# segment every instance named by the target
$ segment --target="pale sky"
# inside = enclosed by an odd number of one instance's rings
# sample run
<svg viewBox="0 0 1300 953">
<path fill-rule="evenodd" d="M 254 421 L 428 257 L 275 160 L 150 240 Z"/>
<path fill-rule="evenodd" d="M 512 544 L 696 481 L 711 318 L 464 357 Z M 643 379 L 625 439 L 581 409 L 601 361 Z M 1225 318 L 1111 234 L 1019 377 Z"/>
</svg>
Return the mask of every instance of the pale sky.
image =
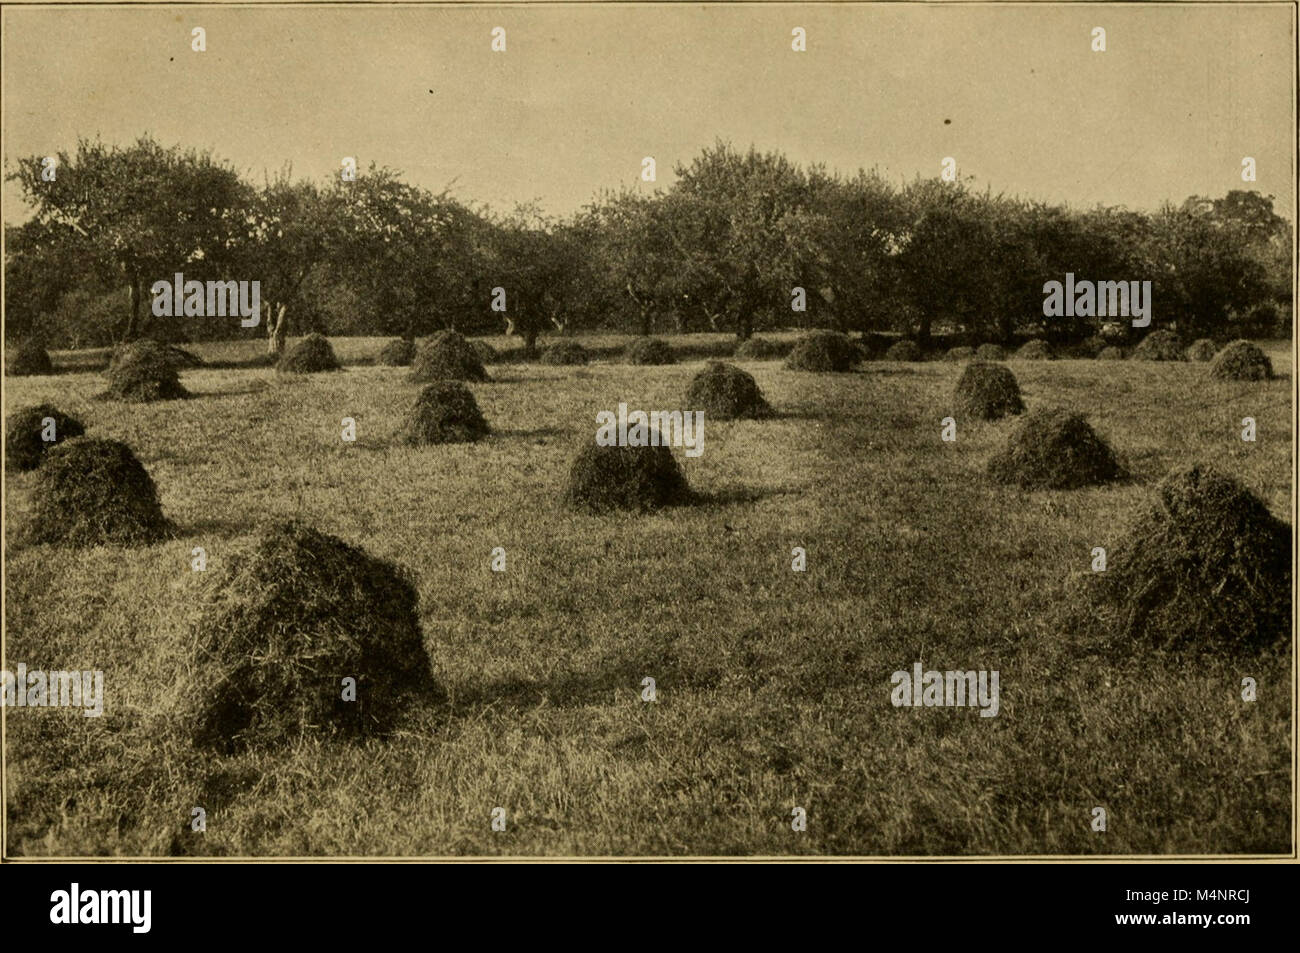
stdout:
<svg viewBox="0 0 1300 953">
<path fill-rule="evenodd" d="M 4 9 L 4 153 L 7 172 L 16 156 L 73 149 L 78 134 L 124 145 L 147 131 L 162 143 L 209 148 L 255 178 L 290 161 L 297 177 L 336 175 L 343 155 L 396 168 L 414 183 L 501 208 L 534 198 L 557 215 L 574 210 L 604 186 L 637 185 L 643 156 L 657 159 L 660 187 L 672 183 L 672 166 L 720 138 L 845 171 L 875 167 L 895 182 L 936 175 L 945 155 L 979 186 L 1054 202 L 1153 208 L 1163 201 L 1250 187 L 1277 196 L 1277 211 L 1290 217 L 1294 179 L 1293 16 L 1287 5 L 1141 6 L 1073 5 L 660 5 L 415 7 Z M 3 191 L 6 222 L 25 219 L 15 187 Z M 1239 176 L 1244 155 L 1258 160 L 1258 183 L 1244 184 Z M 207 29 L 207 53 L 190 51 L 190 29 Z M 492 53 L 490 31 L 506 27 L 507 52 Z M 808 52 L 791 51 L 791 29 L 806 28 Z M 1107 52 L 1090 51 L 1094 26 L 1107 29 Z"/>
</svg>

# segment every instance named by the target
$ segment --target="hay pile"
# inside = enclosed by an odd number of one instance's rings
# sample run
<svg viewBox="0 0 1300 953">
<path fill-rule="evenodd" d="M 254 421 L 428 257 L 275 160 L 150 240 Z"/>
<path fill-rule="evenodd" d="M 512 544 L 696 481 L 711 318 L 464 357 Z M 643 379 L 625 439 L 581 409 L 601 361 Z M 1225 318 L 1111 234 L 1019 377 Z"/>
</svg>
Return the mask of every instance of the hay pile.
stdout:
<svg viewBox="0 0 1300 953">
<path fill-rule="evenodd" d="M 964 346 L 949 348 L 945 355 L 945 360 L 952 361 L 958 361 L 971 360 L 977 355 L 974 347 Z"/>
<path fill-rule="evenodd" d="M 921 351 L 916 343 L 907 339 L 901 339 L 892 344 L 885 353 L 884 359 L 889 361 L 908 362 L 913 362 L 921 360 Z"/>
<path fill-rule="evenodd" d="M 992 420 L 1023 412 L 1024 406 L 1016 378 L 1010 369 L 1002 364 L 980 361 L 973 361 L 965 367 L 955 389 L 954 400 L 959 412 L 963 415 L 985 420 Z"/>
<path fill-rule="evenodd" d="M 1077 356 L 1085 358 L 1097 358 L 1104 349 L 1108 346 L 1110 342 L 1099 334 L 1094 334 L 1080 342 L 1077 347 Z"/>
<path fill-rule="evenodd" d="M 5 347 L 5 373 L 10 376 L 28 376 L 53 374 L 54 369 L 48 353 L 40 340 L 26 339 Z"/>
<path fill-rule="evenodd" d="M 676 363 L 676 357 L 670 345 L 661 339 L 646 337 L 640 337 L 631 341 L 625 348 L 624 355 L 627 363 L 635 365 L 663 365 Z"/>
<path fill-rule="evenodd" d="M 1206 338 L 1201 338 L 1192 343 L 1185 352 L 1186 360 L 1200 362 L 1209 362 L 1218 352 L 1218 347 L 1212 339 Z"/>
<path fill-rule="evenodd" d="M 846 336 L 837 332 L 818 331 L 801 338 L 796 344 L 784 364 L 787 369 L 802 371 L 823 372 L 849 372 L 862 358 L 862 351 Z"/>
<path fill-rule="evenodd" d="M 107 544 L 148 544 L 168 537 L 171 528 L 161 511 L 154 482 L 128 446 L 113 440 L 79 437 L 59 444 L 48 451 L 36 472 L 32 493 L 32 519 L 26 535 L 33 542 L 84 547 Z"/>
<path fill-rule="evenodd" d="M 1045 408 L 1031 411 L 1010 436 L 1005 446 L 990 459 L 987 472 L 996 482 L 1018 486 L 1025 489 L 1071 489 L 1100 484 L 1123 478 L 1124 471 L 1111 448 L 1092 429 L 1081 414 L 1058 408 Z"/>
<path fill-rule="evenodd" d="M 864 332 L 852 342 L 858 347 L 860 354 L 860 360 L 864 361 L 881 359 L 890 346 L 897 340 L 894 336 L 880 332 Z"/>
<path fill-rule="evenodd" d="M 1102 360 L 1125 360 L 1125 354 L 1123 348 L 1116 346 L 1107 346 L 1100 351 L 1097 355 L 1097 359 Z"/>
<path fill-rule="evenodd" d="M 40 464 L 46 452 L 63 441 L 84 435 L 84 427 L 80 421 L 63 413 L 52 405 L 44 404 L 18 410 L 6 419 L 5 448 L 5 463 L 7 468 L 19 471 L 33 470 Z M 45 436 L 52 436 L 53 440 L 47 440 Z"/>
<path fill-rule="evenodd" d="M 150 339 L 142 339 L 121 347 L 115 351 L 105 376 L 109 384 L 103 398 L 137 402 L 148 402 L 184 398 L 190 396 L 179 381 L 178 368 L 182 363 L 171 347 Z"/>
<path fill-rule="evenodd" d="M 489 433 L 490 429 L 469 389 L 460 381 L 443 380 L 432 383 L 423 388 L 408 416 L 405 430 L 406 442 L 411 445 L 421 445 L 477 441 Z"/>
<path fill-rule="evenodd" d="M 412 362 L 415 352 L 415 342 L 410 339 L 399 338 L 388 342 L 379 353 L 376 363 L 386 366 L 409 366 Z"/>
<path fill-rule="evenodd" d="M 497 363 L 499 359 L 499 354 L 493 346 L 480 339 L 475 339 L 469 342 L 480 362 L 484 365 Z"/>
<path fill-rule="evenodd" d="M 418 347 L 412 364 L 411 377 L 414 381 L 427 383 L 439 380 L 488 381 L 489 377 L 476 350 L 463 336 L 454 331 L 441 331 Z"/>
<path fill-rule="evenodd" d="M 178 370 L 184 368 L 197 368 L 204 367 L 206 362 L 196 354 L 175 344 L 159 341 L 158 343 L 167 353 Z M 117 359 L 120 348 L 115 348 L 113 360 Z"/>
<path fill-rule="evenodd" d="M 1054 358 L 1052 350 L 1046 341 L 1042 339 L 1036 338 L 1027 341 L 1016 351 L 1015 358 L 1022 360 L 1050 360 Z"/>
<path fill-rule="evenodd" d="M 1107 571 L 1098 574 L 1092 591 L 1097 612 L 1111 633 L 1148 647 L 1235 652 L 1273 645 L 1288 638 L 1291 619 L 1291 527 L 1273 516 L 1264 503 L 1230 477 L 1203 465 L 1175 469 L 1157 486 L 1155 504 L 1139 518 L 1110 554 Z"/>
<path fill-rule="evenodd" d="M 1177 334 L 1168 330 L 1158 330 L 1147 334 L 1132 351 L 1129 359 L 1134 360 L 1167 361 L 1182 361 L 1186 359 L 1183 344 Z"/>
<path fill-rule="evenodd" d="M 734 358 L 745 360 L 772 360 L 781 358 L 787 349 L 776 342 L 756 336 L 752 336 L 738 344 L 734 352 Z"/>
<path fill-rule="evenodd" d="M 1266 380 L 1272 378 L 1273 374 L 1270 360 L 1259 347 L 1246 340 L 1238 340 L 1227 345 L 1215 356 L 1211 364 L 1210 372 L 1212 377 L 1223 380 L 1241 381 Z"/>
<path fill-rule="evenodd" d="M 570 339 L 561 339 L 548 346 L 543 352 L 540 358 L 541 363 L 554 366 L 586 365 L 589 361 L 590 357 L 586 349 L 579 343 Z"/>
<path fill-rule="evenodd" d="M 703 411 L 706 419 L 760 419 L 771 415 L 772 409 L 766 400 L 752 375 L 734 365 L 720 362 L 711 362 L 691 380 L 686 396 L 686 409 Z"/>
<path fill-rule="evenodd" d="M 576 508 L 598 513 L 620 510 L 647 511 L 690 502 L 693 494 L 668 446 L 601 446 L 588 437 L 571 464 L 564 500 Z"/>
<path fill-rule="evenodd" d="M 1006 359 L 1006 350 L 1001 346 L 994 343 L 986 343 L 980 345 L 977 349 L 975 355 L 978 359 L 988 361 L 1001 361 Z"/>
<path fill-rule="evenodd" d="M 337 371 L 341 369 L 331 344 L 326 337 L 318 333 L 311 333 L 305 337 L 281 357 L 277 366 L 278 372 L 300 374 Z"/>
<path fill-rule="evenodd" d="M 194 678 L 185 715 L 194 744 L 223 751 L 287 743 L 304 734 L 362 737 L 387 733 L 409 707 L 435 699 L 436 691 L 419 624 L 417 590 L 395 567 L 336 538 L 294 521 L 265 527 L 246 551 L 233 554 L 198 627 Z M 356 679 L 356 701 L 343 699 L 343 678 Z"/>
</svg>

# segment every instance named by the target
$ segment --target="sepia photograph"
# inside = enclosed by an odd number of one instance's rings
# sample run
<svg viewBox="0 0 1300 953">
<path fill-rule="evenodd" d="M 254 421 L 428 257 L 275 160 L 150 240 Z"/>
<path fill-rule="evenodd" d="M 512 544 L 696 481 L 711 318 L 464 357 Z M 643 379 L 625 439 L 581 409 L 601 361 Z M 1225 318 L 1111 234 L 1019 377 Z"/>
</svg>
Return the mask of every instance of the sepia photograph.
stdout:
<svg viewBox="0 0 1300 953">
<path fill-rule="evenodd" d="M 3 857 L 4 861 L 803 861 L 1294 860 L 1296 4 L 1292 3 L 4 4 L 3 31 Z M 109 904 L 64 878 L 51 923 L 108 922 Z M 111 914 L 149 930 L 129 903 Z"/>
</svg>

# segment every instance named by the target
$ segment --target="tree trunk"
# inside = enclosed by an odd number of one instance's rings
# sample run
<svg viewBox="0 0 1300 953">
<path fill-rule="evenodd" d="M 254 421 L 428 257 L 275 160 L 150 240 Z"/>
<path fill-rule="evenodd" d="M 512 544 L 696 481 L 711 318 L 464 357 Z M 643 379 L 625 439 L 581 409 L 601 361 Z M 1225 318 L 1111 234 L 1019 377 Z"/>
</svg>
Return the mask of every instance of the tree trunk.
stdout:
<svg viewBox="0 0 1300 953">
<path fill-rule="evenodd" d="M 917 338 L 917 343 L 923 350 L 928 346 L 930 341 L 933 316 L 927 312 L 922 317 L 918 331 Z"/>
<path fill-rule="evenodd" d="M 747 300 L 741 304 L 737 318 L 737 326 L 736 331 L 738 340 L 743 341 L 753 336 L 754 308 L 751 302 Z"/>
<path fill-rule="evenodd" d="M 268 303 L 266 307 L 266 316 L 268 340 L 268 355 L 277 360 L 283 355 L 286 346 L 288 325 L 287 320 L 287 308 L 285 304 L 279 304 L 274 322 L 272 318 L 272 303 Z"/>
<path fill-rule="evenodd" d="M 534 327 L 530 327 L 524 335 L 525 339 L 525 355 L 530 359 L 536 356 L 536 342 L 538 335 L 538 330 Z"/>
<path fill-rule="evenodd" d="M 139 318 L 141 299 L 141 281 L 133 275 L 130 280 L 130 311 L 123 338 L 124 343 L 134 340 L 139 331 Z"/>
<path fill-rule="evenodd" d="M 1009 308 L 999 316 L 997 323 L 999 335 L 1003 341 L 1009 343 L 1012 339 L 1012 322 Z"/>
<path fill-rule="evenodd" d="M 651 332 L 651 320 L 649 302 L 638 296 L 633 287 L 631 281 L 627 281 L 625 288 L 630 298 L 638 305 L 640 317 L 640 334 L 643 336 L 649 336 Z"/>
</svg>

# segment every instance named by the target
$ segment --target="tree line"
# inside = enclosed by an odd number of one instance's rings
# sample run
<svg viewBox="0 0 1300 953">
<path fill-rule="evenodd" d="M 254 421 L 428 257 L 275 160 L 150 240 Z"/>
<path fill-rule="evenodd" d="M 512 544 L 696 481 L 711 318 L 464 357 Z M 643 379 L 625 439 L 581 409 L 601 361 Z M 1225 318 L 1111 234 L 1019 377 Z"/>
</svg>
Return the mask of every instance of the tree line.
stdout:
<svg viewBox="0 0 1300 953">
<path fill-rule="evenodd" d="M 531 203 L 504 213 L 407 183 L 395 170 L 372 165 L 349 181 L 295 179 L 289 167 L 255 182 L 209 152 L 163 146 L 147 136 L 126 147 L 81 139 L 72 154 L 21 157 L 10 173 L 33 212 L 28 222 L 6 228 L 6 338 L 38 338 L 50 347 L 100 346 L 145 336 L 179 341 L 265 335 L 271 351 L 282 349 L 287 332 L 417 337 L 449 327 L 467 334 L 517 333 L 531 353 L 542 335 L 605 330 L 638 333 L 728 331 L 743 339 L 764 328 L 816 327 L 851 332 L 897 331 L 926 345 L 933 334 L 956 331 L 978 340 L 1007 341 L 1027 332 L 1067 341 L 1096 332 L 1090 318 L 1043 318 L 1043 284 L 1071 273 L 1089 280 L 1152 280 L 1156 327 L 1175 325 L 1188 336 L 1233 337 L 1291 333 L 1291 224 L 1273 211 L 1272 197 L 1237 189 L 1216 200 L 1198 196 L 1148 212 L 1101 206 L 1082 210 L 974 189 L 968 182 L 921 179 L 896 185 L 865 169 L 850 175 L 795 164 L 782 155 L 718 143 L 678 167 L 670 188 L 606 190 L 572 215 L 552 217 Z M 260 280 L 263 319 L 254 330 L 223 319 L 154 317 L 148 288 L 178 271 L 193 280 Z"/>
</svg>

